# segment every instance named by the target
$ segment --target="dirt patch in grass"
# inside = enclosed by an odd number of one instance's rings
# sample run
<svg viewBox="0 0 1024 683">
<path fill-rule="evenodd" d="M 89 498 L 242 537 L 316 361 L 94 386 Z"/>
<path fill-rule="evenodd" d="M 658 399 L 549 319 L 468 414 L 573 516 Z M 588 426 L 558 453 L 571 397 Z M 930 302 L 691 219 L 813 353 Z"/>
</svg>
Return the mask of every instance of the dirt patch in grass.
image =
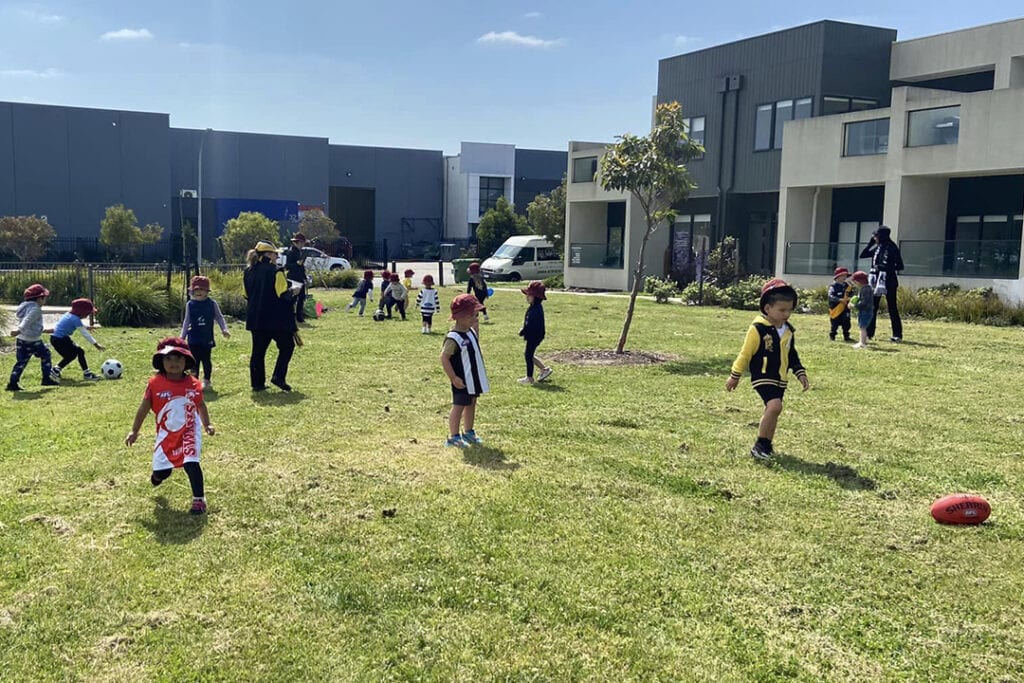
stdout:
<svg viewBox="0 0 1024 683">
<path fill-rule="evenodd" d="M 604 349 L 570 349 L 550 355 L 550 359 L 554 362 L 573 365 L 606 366 L 626 366 L 659 364 L 678 359 L 677 355 L 658 352 L 638 351 L 625 351 L 621 354 L 617 354 L 614 350 Z"/>
</svg>

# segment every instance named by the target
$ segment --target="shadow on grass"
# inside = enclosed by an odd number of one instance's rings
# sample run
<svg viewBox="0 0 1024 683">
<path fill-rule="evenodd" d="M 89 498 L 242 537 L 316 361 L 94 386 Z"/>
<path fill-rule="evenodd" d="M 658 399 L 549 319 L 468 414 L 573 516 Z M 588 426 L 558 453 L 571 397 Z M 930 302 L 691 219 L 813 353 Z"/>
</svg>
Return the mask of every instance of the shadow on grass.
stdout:
<svg viewBox="0 0 1024 683">
<path fill-rule="evenodd" d="M 40 398 L 45 394 L 45 390 L 28 390 L 24 389 L 16 392 L 10 392 L 12 400 L 19 401 L 25 401 L 36 400 Z"/>
<path fill-rule="evenodd" d="M 463 461 L 468 464 L 485 469 L 500 471 L 513 471 L 520 468 L 520 463 L 508 462 L 503 451 L 496 448 L 484 446 L 474 446 L 463 450 Z"/>
<path fill-rule="evenodd" d="M 848 490 L 874 490 L 878 487 L 874 480 L 860 475 L 852 467 L 830 461 L 823 465 L 806 461 L 787 454 L 777 453 L 773 459 L 773 464 L 781 469 L 807 475 L 823 476 L 832 480 L 841 487 Z"/>
<path fill-rule="evenodd" d="M 946 348 L 945 345 L 925 342 L 915 341 L 910 341 L 904 340 L 900 342 L 899 341 L 899 345 L 903 345 L 920 347 L 927 348 Z"/>
<path fill-rule="evenodd" d="M 537 390 L 548 392 L 565 392 L 566 390 L 564 387 L 544 381 L 545 382 L 535 382 L 531 387 Z"/>
<path fill-rule="evenodd" d="M 703 375 L 719 375 L 728 374 L 732 365 L 732 359 L 724 357 L 716 358 L 698 358 L 666 362 L 661 367 L 667 373 L 686 376 Z"/>
<path fill-rule="evenodd" d="M 140 520 L 143 526 L 152 532 L 157 542 L 163 545 L 189 543 L 201 535 L 207 522 L 207 515 L 191 515 L 187 508 L 173 509 L 169 507 L 167 500 L 163 495 L 156 498 L 153 519 L 144 519 Z"/>
<path fill-rule="evenodd" d="M 254 402 L 264 405 L 288 405 L 298 403 L 306 399 L 306 395 L 299 391 L 294 390 L 287 392 L 269 388 L 267 390 L 251 393 Z"/>
</svg>

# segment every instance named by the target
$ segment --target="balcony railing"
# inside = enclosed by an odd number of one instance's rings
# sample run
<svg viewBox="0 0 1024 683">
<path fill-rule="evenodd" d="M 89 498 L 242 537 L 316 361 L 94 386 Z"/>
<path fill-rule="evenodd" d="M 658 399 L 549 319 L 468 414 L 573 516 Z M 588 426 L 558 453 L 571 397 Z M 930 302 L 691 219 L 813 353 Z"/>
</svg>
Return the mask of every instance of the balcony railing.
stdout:
<svg viewBox="0 0 1024 683">
<path fill-rule="evenodd" d="M 623 265 L 621 249 L 605 243 L 571 243 L 569 267 L 588 268 L 599 268 L 622 269 Z"/>
<path fill-rule="evenodd" d="M 796 274 L 831 275 L 837 266 L 845 266 L 853 271 L 859 268 L 866 269 L 869 264 L 869 259 L 857 259 L 862 247 L 856 243 L 844 242 L 789 242 L 787 246 L 785 260 L 785 272 Z"/>
<path fill-rule="evenodd" d="M 910 275 L 941 276 L 968 278 L 1014 279 L 1019 278 L 1020 239 L 1012 240 L 934 240 L 904 240 L 899 243 L 905 267 L 903 274 Z"/>
<path fill-rule="evenodd" d="M 1020 240 L 902 240 L 899 244 L 905 268 L 901 275 L 944 277 L 999 279 L 1015 279 L 1019 277 L 1020 265 Z M 870 260 L 857 258 L 863 246 L 853 243 L 789 242 L 786 249 L 785 272 L 794 274 L 831 275 L 836 266 L 866 270 L 870 268 Z"/>
</svg>

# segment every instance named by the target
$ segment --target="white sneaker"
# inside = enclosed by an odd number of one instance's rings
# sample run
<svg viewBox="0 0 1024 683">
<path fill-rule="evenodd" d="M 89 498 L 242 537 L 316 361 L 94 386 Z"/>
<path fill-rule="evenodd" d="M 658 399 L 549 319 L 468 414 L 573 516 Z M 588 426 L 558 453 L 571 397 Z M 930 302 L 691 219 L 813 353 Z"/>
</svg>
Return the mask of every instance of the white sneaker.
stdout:
<svg viewBox="0 0 1024 683">
<path fill-rule="evenodd" d="M 212 384 L 210 380 L 205 378 L 202 382 L 202 387 L 204 391 L 208 391 L 212 389 Z"/>
<path fill-rule="evenodd" d="M 534 378 L 530 377 L 523 377 L 517 380 L 517 381 L 522 384 L 534 384 L 535 382 Z"/>
<path fill-rule="evenodd" d="M 539 374 L 537 381 L 543 381 L 551 375 L 553 371 L 551 367 L 545 367 Z"/>
</svg>

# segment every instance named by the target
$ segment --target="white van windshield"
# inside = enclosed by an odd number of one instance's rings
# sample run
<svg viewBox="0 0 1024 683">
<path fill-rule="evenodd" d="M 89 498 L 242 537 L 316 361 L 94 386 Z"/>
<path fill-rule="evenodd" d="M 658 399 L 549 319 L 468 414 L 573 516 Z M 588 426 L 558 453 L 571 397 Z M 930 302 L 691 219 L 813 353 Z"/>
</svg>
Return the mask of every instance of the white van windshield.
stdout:
<svg viewBox="0 0 1024 683">
<path fill-rule="evenodd" d="M 514 259 L 518 256 L 522 248 L 523 247 L 512 245 L 503 245 L 496 250 L 496 251 L 493 255 L 495 258 Z"/>
</svg>

